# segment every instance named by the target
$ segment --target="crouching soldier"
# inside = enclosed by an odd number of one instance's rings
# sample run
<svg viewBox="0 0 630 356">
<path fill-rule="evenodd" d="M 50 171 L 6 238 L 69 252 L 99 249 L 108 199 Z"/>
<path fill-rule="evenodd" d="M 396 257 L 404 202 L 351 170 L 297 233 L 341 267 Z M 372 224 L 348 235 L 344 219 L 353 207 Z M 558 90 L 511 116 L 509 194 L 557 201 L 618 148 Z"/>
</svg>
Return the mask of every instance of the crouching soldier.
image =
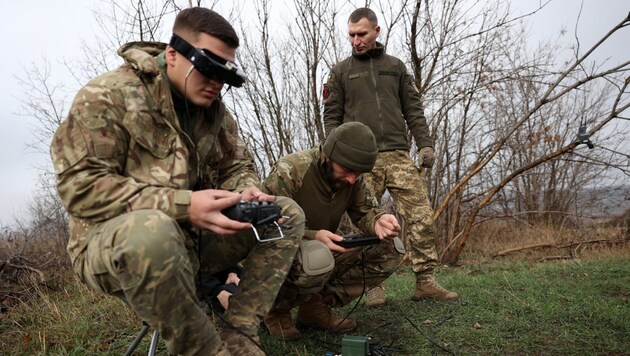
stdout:
<svg viewBox="0 0 630 356">
<path fill-rule="evenodd" d="M 303 215 L 299 206 L 289 199 L 262 194 L 251 155 L 239 135 L 235 119 L 220 98 L 224 84 L 240 87 L 245 79 L 234 62 L 239 39 L 230 23 L 214 11 L 199 6 L 181 10 L 176 18 L 170 43 L 134 42 L 124 45 L 118 52 L 126 61 L 121 67 L 92 79 L 76 96 L 67 118 L 56 131 L 51 148 L 59 195 L 70 216 L 70 236 L 68 246 L 74 272 L 89 288 L 124 299 L 132 309 L 164 338 L 169 353 L 177 355 L 264 355 L 256 339 L 260 322 L 269 310 L 289 270 L 303 234 Z M 234 265 L 243 260 L 244 273 L 224 318 L 231 326 L 217 330 L 200 305 L 194 289 L 198 270 L 214 273 Z M 250 224 L 230 219 L 221 212 L 242 200 L 275 202 L 281 207 L 287 229 L 282 240 L 257 243 Z"/>
<path fill-rule="evenodd" d="M 394 245 L 394 239 L 401 229 L 396 217 L 377 208 L 377 203 L 367 190 L 360 174 L 371 171 L 378 153 L 375 139 L 370 129 L 365 125 L 354 121 L 338 126 L 323 144 L 315 148 L 287 155 L 279 160 L 263 184 L 263 189 L 270 194 L 287 196 L 295 200 L 305 213 L 306 228 L 301 245 L 288 276 L 281 289 L 269 314 L 264 318 L 264 322 L 271 335 L 288 340 L 298 339 L 301 335 L 297 327 L 309 327 L 336 333 L 346 333 L 356 328 L 356 322 L 349 319 L 342 320 L 332 312 L 330 308 L 344 306 L 363 293 L 365 289 L 378 285 L 395 271 L 401 258 Z M 347 249 L 335 244 L 344 238 L 334 233 L 338 229 L 342 215 L 347 212 L 353 224 L 367 235 L 376 235 L 381 240 L 380 244 L 359 248 Z M 291 309 L 299 307 L 295 325 L 291 317 Z"/>
</svg>

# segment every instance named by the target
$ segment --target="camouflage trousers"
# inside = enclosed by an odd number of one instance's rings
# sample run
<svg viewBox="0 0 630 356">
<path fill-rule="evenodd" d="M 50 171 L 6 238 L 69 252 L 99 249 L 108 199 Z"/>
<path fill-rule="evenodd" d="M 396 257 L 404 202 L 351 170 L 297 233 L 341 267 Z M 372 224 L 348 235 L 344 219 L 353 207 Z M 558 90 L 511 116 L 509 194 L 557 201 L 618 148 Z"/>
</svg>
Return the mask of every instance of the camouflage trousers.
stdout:
<svg viewBox="0 0 630 356">
<path fill-rule="evenodd" d="M 427 193 L 426 184 L 421 178 L 419 171 L 410 157 L 408 152 L 403 150 L 380 151 L 372 172 L 363 175 L 365 183 L 379 202 L 386 189 L 392 197 L 399 213 L 403 217 L 406 228 L 406 235 L 402 239 L 404 243 L 407 256 L 411 263 L 411 268 L 419 279 L 423 279 L 432 275 L 435 268 L 438 264 L 437 253 L 435 247 L 435 230 L 432 211 Z"/>
<path fill-rule="evenodd" d="M 335 267 L 329 272 L 314 276 L 305 274 L 300 259 L 296 258 L 272 308 L 277 311 L 286 311 L 308 302 L 314 295 L 318 294 L 331 301 L 333 307 L 343 306 L 349 303 L 354 299 L 362 295 L 364 291 L 381 283 L 396 271 L 402 257 L 396 250 L 392 242 L 358 248 L 350 252 L 342 253 L 334 253 Z"/>
<path fill-rule="evenodd" d="M 159 210 L 143 210 L 127 213 L 98 224 L 89 232 L 87 249 L 75 259 L 74 269 L 81 280 L 93 289 L 122 298 L 147 323 L 158 330 L 165 340 L 170 354 L 194 355 L 207 352 L 216 353 L 222 342 L 214 326 L 199 305 L 194 280 L 199 264 L 197 253 L 201 256 L 201 265 L 204 270 L 218 271 L 242 261 L 245 269 L 238 290 L 231 299 L 226 320 L 249 335 L 256 336 L 261 319 L 270 309 L 291 265 L 304 231 L 304 216 L 300 207 L 291 199 L 278 197 L 277 203 L 283 208 L 283 215 L 291 217 L 285 223 L 293 227 L 284 230 L 284 239 L 271 242 L 257 242 L 251 231 L 229 236 L 206 234 L 198 240 L 204 251 L 195 251 L 195 243 L 176 221 Z"/>
</svg>

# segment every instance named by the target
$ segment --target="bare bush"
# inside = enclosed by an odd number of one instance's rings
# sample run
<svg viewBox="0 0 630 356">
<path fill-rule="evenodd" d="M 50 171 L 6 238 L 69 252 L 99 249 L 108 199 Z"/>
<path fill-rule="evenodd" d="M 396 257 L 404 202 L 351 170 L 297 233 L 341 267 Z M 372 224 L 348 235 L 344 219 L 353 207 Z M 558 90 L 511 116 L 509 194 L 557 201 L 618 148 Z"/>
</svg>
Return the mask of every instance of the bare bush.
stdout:
<svg viewBox="0 0 630 356">
<path fill-rule="evenodd" d="M 68 237 L 67 215 L 55 194 L 43 194 L 31 201 L 29 220 L 19 222 L 15 228 L 6 228 L 0 236 L 0 286 L 0 308 L 10 307 L 17 302 L 30 295 L 29 291 L 34 288 L 43 288 L 49 290 L 56 290 L 67 281 L 70 264 L 69 258 L 65 250 Z"/>
<path fill-rule="evenodd" d="M 438 249 L 445 263 L 455 263 L 483 220 L 506 216 L 529 223 L 564 223 L 568 220 L 558 218 L 572 213 L 571 224 L 579 223 L 577 191 L 614 184 L 630 175 L 627 113 L 630 103 L 628 92 L 630 61 L 592 62 L 592 53 L 614 33 L 626 31 L 630 20 L 624 17 L 586 51 L 575 45 L 572 59 L 559 56 L 562 45 L 543 43 L 534 50 L 523 29 L 528 16 L 536 16 L 537 11 L 514 17 L 509 1 L 451 0 L 354 2 L 297 0 L 281 4 L 267 0 L 226 2 L 212 2 L 211 6 L 233 20 L 243 39 L 238 59 L 250 79 L 245 87 L 224 92 L 224 100 L 235 115 L 262 176 L 281 155 L 316 145 L 323 137 L 320 94 L 329 67 L 349 54 L 345 31 L 347 15 L 357 6 L 368 5 L 377 11 L 383 28 L 381 41 L 387 44 L 388 52 L 406 60 L 422 95 L 436 144 L 437 160 L 433 170 L 427 175 L 438 229 Z M 87 58 L 99 59 L 75 68 L 73 77 L 80 82 L 118 64 L 119 59 L 112 59 L 116 47 L 129 40 L 166 40 L 168 33 L 163 20 L 181 7 L 192 6 L 194 2 L 112 1 L 106 17 L 99 12 L 103 36 L 94 47 L 86 46 Z M 44 129 L 36 141 L 46 147 L 54 129 L 64 117 L 65 107 L 42 70 L 24 78 L 24 84 L 40 89 L 38 97 L 24 95 L 25 115 L 34 117 Z M 41 212 L 39 216 L 58 216 L 49 212 Z M 52 202 L 48 209 L 56 210 Z"/>
</svg>

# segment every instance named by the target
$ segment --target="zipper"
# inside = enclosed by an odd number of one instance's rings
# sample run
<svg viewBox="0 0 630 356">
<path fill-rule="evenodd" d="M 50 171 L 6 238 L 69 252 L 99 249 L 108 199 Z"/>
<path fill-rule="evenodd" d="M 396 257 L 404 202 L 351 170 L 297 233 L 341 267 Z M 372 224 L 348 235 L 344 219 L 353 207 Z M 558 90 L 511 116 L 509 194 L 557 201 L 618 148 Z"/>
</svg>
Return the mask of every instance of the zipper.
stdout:
<svg viewBox="0 0 630 356">
<path fill-rule="evenodd" d="M 370 71 L 373 84 L 374 88 L 376 102 L 377 104 L 379 124 L 380 126 L 380 139 L 376 141 L 380 143 L 381 147 L 383 145 L 384 131 L 383 123 L 381 106 L 380 103 L 380 99 L 378 91 L 377 82 L 376 77 L 374 72 L 373 59 L 374 58 L 370 57 Z"/>
</svg>

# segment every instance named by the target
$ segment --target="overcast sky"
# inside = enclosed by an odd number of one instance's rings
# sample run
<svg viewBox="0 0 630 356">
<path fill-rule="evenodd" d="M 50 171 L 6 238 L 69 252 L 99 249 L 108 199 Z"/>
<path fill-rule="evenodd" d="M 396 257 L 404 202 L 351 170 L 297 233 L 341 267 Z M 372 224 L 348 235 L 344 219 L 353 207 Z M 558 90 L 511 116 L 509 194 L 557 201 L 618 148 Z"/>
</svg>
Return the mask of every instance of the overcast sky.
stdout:
<svg viewBox="0 0 630 356">
<path fill-rule="evenodd" d="M 33 142 L 32 127 L 37 124 L 33 119 L 20 116 L 20 89 L 16 76 L 24 76 L 25 68 L 34 63 L 40 67 L 44 57 L 51 63 L 53 75 L 65 71 L 59 68 L 58 62 L 64 58 L 81 55 L 81 40 L 89 41 L 97 28 L 91 12 L 92 1 L 75 0 L 52 1 L 48 0 L 32 0 L 27 2 L 17 1 L 5 1 L 0 16 L 0 29 L 3 36 L 4 53 L 0 59 L 0 76 L 0 160 L 1 164 L 0 185 L 0 227 L 14 224 L 15 219 L 26 214 L 26 204 L 33 196 L 38 172 L 37 167 L 50 167 L 48 154 L 32 152 L 26 145 Z M 630 12 L 630 0 L 585 0 L 578 26 L 578 33 L 583 49 L 592 44 Z M 567 31 L 566 40 L 572 40 L 581 2 L 577 0 L 552 0 L 548 6 L 528 20 L 533 43 L 543 39 L 555 39 L 563 28 Z M 599 54 L 599 58 L 609 58 L 616 63 L 630 58 L 630 28 L 617 35 Z M 522 11 L 532 10 L 525 7 L 538 1 L 516 0 L 512 3 Z"/>
</svg>

